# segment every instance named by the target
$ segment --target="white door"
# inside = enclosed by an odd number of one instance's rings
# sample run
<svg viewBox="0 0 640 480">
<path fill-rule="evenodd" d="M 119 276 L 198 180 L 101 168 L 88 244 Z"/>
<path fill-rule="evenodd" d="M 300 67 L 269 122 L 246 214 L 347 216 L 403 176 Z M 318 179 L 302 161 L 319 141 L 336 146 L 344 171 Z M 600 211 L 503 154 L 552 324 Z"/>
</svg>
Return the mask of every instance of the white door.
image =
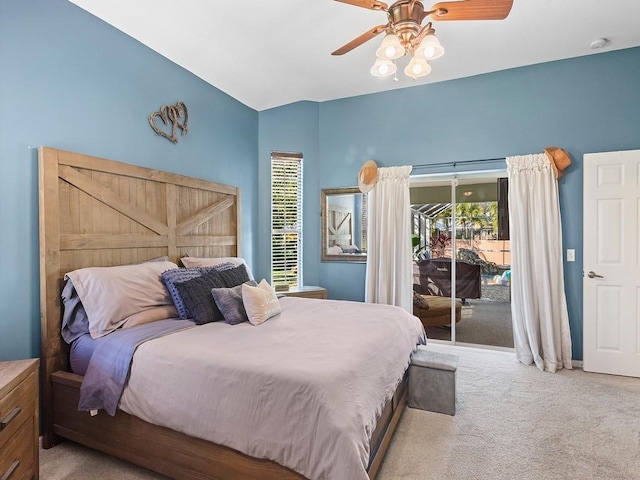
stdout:
<svg viewBox="0 0 640 480">
<path fill-rule="evenodd" d="M 640 211 L 640 150 L 633 151 L 584 154 L 584 277 L 583 281 L 584 307 L 584 357 L 583 368 L 587 371 L 640 377 L 640 245 L 639 241 Z"/>
</svg>

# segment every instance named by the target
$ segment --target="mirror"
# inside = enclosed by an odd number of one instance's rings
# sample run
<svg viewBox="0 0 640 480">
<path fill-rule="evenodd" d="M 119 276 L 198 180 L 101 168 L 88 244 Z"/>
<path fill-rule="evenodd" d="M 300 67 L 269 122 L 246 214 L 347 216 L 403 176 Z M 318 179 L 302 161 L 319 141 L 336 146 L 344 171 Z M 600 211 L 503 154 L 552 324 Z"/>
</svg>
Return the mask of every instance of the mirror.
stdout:
<svg viewBox="0 0 640 480">
<path fill-rule="evenodd" d="M 367 241 L 367 195 L 361 193 L 357 187 L 350 187 L 346 188 L 321 189 L 321 230 L 322 234 L 321 251 L 321 261 L 366 262 Z"/>
</svg>

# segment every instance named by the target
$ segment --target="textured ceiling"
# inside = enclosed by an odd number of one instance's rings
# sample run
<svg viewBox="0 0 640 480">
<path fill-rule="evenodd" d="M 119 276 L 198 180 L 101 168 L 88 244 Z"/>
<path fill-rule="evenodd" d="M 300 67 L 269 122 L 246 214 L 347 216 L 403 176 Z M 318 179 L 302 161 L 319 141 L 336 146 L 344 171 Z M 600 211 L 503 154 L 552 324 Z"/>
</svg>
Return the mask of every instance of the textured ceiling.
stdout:
<svg viewBox="0 0 640 480">
<path fill-rule="evenodd" d="M 233 97 L 258 111 L 303 100 L 324 101 L 464 77 L 516 67 L 619 49 L 640 46 L 640 0 L 515 0 L 510 16 L 504 21 L 479 21 L 433 22 L 437 34 L 445 50 L 445 56 L 432 62 L 432 74 L 416 81 L 405 77 L 401 71 L 408 59 L 398 59 L 398 81 L 370 76 L 369 70 L 375 59 L 375 51 L 382 39 L 382 35 L 340 57 L 330 56 L 331 52 L 372 27 L 386 22 L 386 14 L 328 0 L 259 0 L 235 1 L 203 0 L 69 0 L 124 32 Z M 589 43 L 597 37 L 606 37 L 610 42 L 601 50 L 590 50 Z"/>
</svg>

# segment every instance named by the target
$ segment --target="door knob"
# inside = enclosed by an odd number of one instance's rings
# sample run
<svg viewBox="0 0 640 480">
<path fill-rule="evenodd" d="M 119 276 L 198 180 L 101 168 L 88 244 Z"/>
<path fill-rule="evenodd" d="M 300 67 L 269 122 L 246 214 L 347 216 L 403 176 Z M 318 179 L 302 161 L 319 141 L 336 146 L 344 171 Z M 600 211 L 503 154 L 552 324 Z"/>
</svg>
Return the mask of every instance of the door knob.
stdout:
<svg viewBox="0 0 640 480">
<path fill-rule="evenodd" d="M 588 277 L 593 279 L 594 278 L 605 278 L 602 276 L 597 274 L 593 271 L 589 271 L 587 275 Z"/>
</svg>

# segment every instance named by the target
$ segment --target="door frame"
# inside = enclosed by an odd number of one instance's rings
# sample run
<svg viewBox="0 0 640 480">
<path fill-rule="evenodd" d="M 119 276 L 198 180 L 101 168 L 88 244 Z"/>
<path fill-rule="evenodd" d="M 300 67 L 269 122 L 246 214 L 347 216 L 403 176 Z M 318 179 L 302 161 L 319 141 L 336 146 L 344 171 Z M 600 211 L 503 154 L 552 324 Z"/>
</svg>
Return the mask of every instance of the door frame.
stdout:
<svg viewBox="0 0 640 480">
<path fill-rule="evenodd" d="M 583 370 L 591 372 L 640 377 L 640 282 L 636 279 L 640 273 L 640 250 L 639 246 L 640 207 L 640 150 L 587 153 L 583 157 Z M 611 236 L 609 249 L 603 249 L 604 241 L 599 235 L 598 218 L 607 220 L 607 227 L 616 221 L 620 228 L 602 228 Z M 587 272 L 592 272 L 603 277 L 590 278 Z M 606 309 L 605 302 L 612 303 Z M 615 232 L 620 233 L 613 239 Z"/>
<path fill-rule="evenodd" d="M 456 219 L 456 189 L 468 180 L 479 179 L 496 179 L 507 174 L 506 164 L 504 168 L 498 169 L 479 170 L 462 172 L 449 172 L 429 174 L 412 174 L 410 177 L 410 188 L 420 186 L 437 186 L 450 185 L 451 189 L 452 220 L 451 243 L 452 252 L 456 252 L 456 237 L 455 233 Z M 433 343 L 502 351 L 514 353 L 516 348 L 499 346 L 458 342 L 456 339 L 456 322 L 453 321 L 451 327 L 451 337 L 450 341 L 444 340 L 432 339 L 428 340 Z M 454 279 L 456 278 L 456 262 L 452 261 L 451 274 L 451 318 L 456 319 L 456 283 Z"/>
</svg>

